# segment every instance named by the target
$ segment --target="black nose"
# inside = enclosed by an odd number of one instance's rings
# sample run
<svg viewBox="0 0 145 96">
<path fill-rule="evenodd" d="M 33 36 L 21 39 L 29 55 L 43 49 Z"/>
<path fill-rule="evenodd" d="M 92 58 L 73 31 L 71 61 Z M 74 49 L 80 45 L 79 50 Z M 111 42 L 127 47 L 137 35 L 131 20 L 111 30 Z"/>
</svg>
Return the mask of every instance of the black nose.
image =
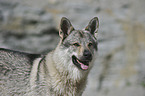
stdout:
<svg viewBox="0 0 145 96">
<path fill-rule="evenodd" d="M 92 55 L 90 51 L 88 50 L 84 50 L 83 56 L 87 59 L 85 60 L 92 60 Z"/>
</svg>

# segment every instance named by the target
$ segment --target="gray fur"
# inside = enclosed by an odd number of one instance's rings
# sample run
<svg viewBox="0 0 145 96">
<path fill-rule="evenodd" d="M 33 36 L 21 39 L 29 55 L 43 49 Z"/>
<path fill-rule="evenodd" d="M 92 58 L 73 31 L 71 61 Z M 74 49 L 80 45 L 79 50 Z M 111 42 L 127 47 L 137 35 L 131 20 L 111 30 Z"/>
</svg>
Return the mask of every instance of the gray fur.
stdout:
<svg viewBox="0 0 145 96">
<path fill-rule="evenodd" d="M 0 92 L 1 96 L 81 96 L 86 86 L 88 74 L 93 65 L 93 61 L 94 61 L 97 49 L 97 41 L 95 33 L 97 33 L 97 31 L 96 31 L 98 27 L 98 18 L 96 17 L 91 20 L 89 24 L 86 28 L 85 30 L 75 30 L 68 19 L 63 17 L 61 21 L 60 26 L 59 34 L 61 39 L 56 49 L 44 56 L 36 54 L 31 54 L 20 52 L 4 49 L 0 48 Z"/>
</svg>

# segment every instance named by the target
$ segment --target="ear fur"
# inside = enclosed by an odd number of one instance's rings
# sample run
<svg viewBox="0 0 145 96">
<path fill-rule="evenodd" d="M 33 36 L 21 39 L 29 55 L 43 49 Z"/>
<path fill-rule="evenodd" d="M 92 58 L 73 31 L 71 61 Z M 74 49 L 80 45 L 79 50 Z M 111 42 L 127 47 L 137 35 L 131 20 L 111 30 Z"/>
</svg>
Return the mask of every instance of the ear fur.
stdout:
<svg viewBox="0 0 145 96">
<path fill-rule="evenodd" d="M 59 35 L 63 41 L 69 34 L 70 34 L 73 29 L 74 31 L 74 29 L 71 23 L 66 17 L 62 17 L 60 24 Z"/>
<path fill-rule="evenodd" d="M 86 30 L 90 32 L 90 33 L 96 37 L 97 32 L 99 27 L 99 22 L 98 17 L 93 17 L 95 18 L 91 19 L 88 25 L 85 29 Z"/>
</svg>

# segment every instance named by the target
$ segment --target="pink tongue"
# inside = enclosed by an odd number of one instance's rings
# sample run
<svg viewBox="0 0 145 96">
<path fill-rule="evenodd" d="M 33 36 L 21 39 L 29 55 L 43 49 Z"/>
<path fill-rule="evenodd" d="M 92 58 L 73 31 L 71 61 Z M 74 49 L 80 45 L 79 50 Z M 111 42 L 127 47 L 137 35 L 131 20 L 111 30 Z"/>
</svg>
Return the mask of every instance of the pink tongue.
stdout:
<svg viewBox="0 0 145 96">
<path fill-rule="evenodd" d="M 88 69 L 88 66 L 81 63 L 79 64 L 81 64 L 81 68 L 85 70 Z"/>
<path fill-rule="evenodd" d="M 82 69 L 86 70 L 87 68 L 88 70 L 88 66 L 86 65 L 85 65 L 77 60 L 80 64 Z"/>
</svg>

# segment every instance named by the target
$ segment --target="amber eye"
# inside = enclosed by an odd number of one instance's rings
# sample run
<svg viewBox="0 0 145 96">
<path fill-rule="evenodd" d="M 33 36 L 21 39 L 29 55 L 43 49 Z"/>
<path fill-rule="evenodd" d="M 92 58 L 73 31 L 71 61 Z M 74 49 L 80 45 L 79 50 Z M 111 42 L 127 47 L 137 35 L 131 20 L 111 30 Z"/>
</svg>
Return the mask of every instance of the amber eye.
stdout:
<svg viewBox="0 0 145 96">
<path fill-rule="evenodd" d="M 79 43 L 74 43 L 73 45 L 77 47 L 81 46 L 80 45 Z"/>
<path fill-rule="evenodd" d="M 88 45 L 90 47 L 94 44 L 90 42 Z"/>
</svg>

